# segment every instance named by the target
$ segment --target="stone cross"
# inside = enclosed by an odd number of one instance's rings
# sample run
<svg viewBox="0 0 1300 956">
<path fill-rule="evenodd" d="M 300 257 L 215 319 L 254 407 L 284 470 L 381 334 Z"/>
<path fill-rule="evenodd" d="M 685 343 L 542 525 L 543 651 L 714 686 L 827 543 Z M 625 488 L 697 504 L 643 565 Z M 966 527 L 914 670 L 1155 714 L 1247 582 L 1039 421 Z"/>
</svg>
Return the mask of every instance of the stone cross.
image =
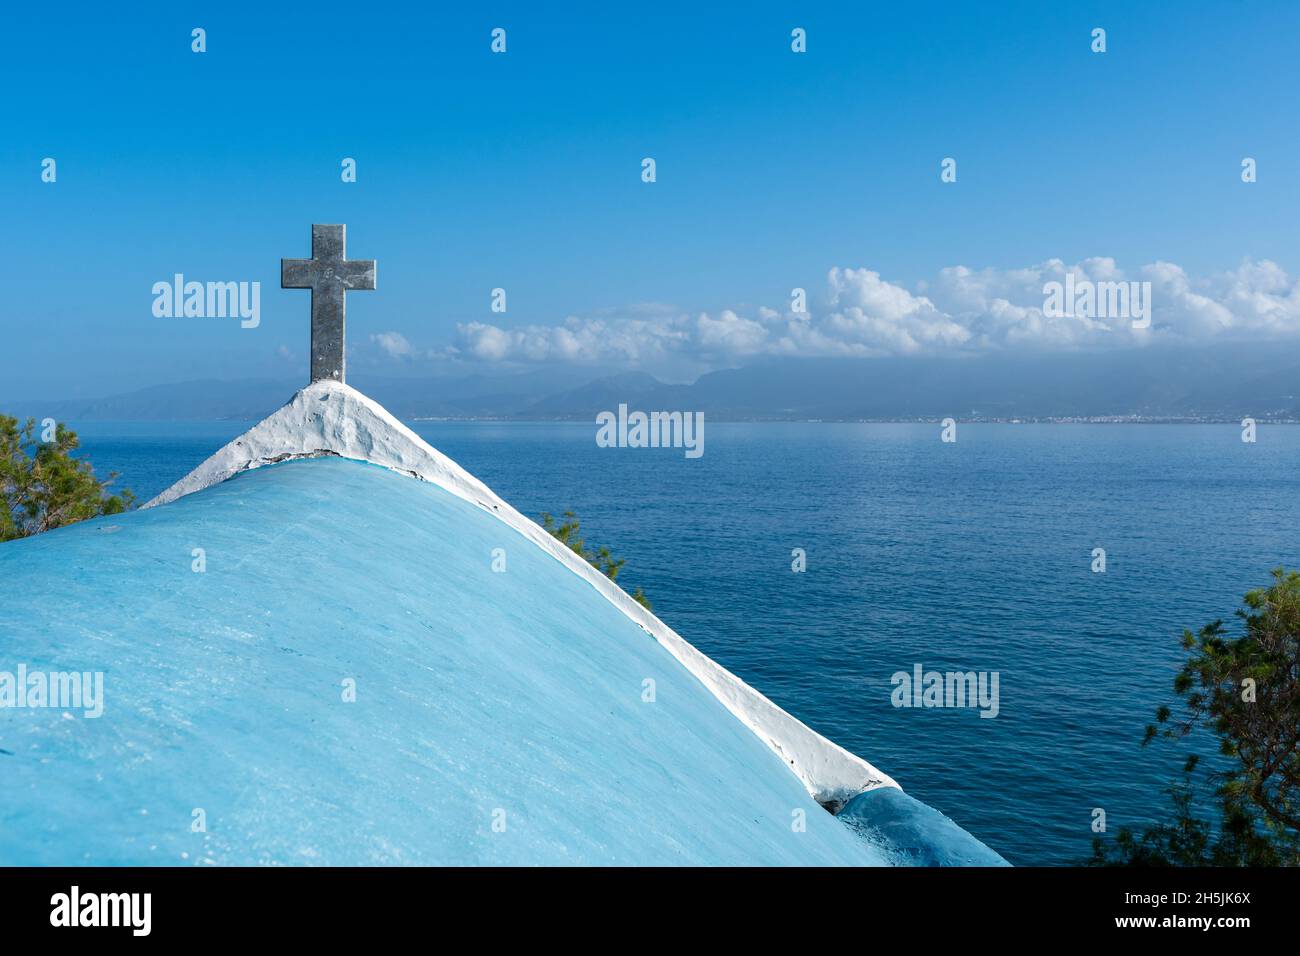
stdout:
<svg viewBox="0 0 1300 956">
<path fill-rule="evenodd" d="M 374 290 L 376 286 L 376 264 L 374 260 L 350 260 L 345 259 L 346 227 L 340 224 L 312 224 L 312 259 L 282 259 L 282 288 L 311 288 L 311 383 L 323 380 L 345 381 L 345 293 L 350 290 Z"/>
</svg>

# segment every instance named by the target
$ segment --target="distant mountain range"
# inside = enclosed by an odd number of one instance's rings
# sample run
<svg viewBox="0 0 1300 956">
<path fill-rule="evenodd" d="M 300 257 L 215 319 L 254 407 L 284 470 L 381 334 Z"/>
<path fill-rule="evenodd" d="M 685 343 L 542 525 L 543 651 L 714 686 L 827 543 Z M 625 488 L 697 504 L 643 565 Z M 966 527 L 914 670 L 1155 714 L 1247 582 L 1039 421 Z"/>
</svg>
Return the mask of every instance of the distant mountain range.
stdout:
<svg viewBox="0 0 1300 956">
<path fill-rule="evenodd" d="M 691 384 L 668 384 L 640 371 L 595 377 L 568 369 L 431 378 L 352 378 L 349 382 L 402 418 L 587 420 L 624 402 L 632 409 L 702 411 L 713 420 L 807 420 L 1038 419 L 1133 417 L 1152 419 L 1300 420 L 1300 347 L 1238 346 L 1180 350 L 1137 349 L 1028 355 L 989 354 L 966 358 L 912 358 L 780 360 L 706 374 Z M 0 413 L 71 421 L 260 419 L 286 401 L 304 382 L 287 380 L 212 380 L 154 386 L 90 401 L 14 401 L 0 403 Z"/>
</svg>

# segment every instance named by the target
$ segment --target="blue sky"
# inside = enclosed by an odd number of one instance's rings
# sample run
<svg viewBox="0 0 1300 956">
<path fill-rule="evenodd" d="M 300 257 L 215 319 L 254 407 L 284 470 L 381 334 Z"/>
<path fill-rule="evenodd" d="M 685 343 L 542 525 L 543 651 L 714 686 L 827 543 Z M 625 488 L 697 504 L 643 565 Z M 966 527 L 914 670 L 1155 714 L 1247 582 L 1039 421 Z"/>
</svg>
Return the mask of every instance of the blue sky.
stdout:
<svg viewBox="0 0 1300 956">
<path fill-rule="evenodd" d="M 1156 275 L 1178 334 L 1203 333 L 1197 294 L 1225 303 L 1241 334 L 1282 335 L 1300 328 L 1296 289 L 1300 146 L 1295 99 L 1300 8 L 1287 4 L 954 4 L 950 5 L 746 4 L 723 10 L 659 3 L 616 12 L 595 4 L 556 11 L 529 4 L 447 12 L 429 4 L 239 5 L 218 3 L 10 9 L 0 39 L 10 95 L 0 100 L 0 199 L 7 239 L 0 397 L 76 397 L 183 379 L 306 375 L 308 293 L 279 290 L 279 258 L 308 256 L 311 222 L 347 222 L 350 257 L 378 259 L 378 291 L 348 296 L 352 369 L 410 374 L 573 361 L 593 367 L 639 367 L 677 379 L 765 354 L 834 348 L 829 344 L 780 346 L 759 310 L 789 311 L 791 287 L 806 287 L 824 338 L 905 317 L 910 329 L 960 313 L 970 284 L 934 293 L 942 270 L 964 265 L 985 278 L 971 313 L 991 314 L 1002 299 L 1022 309 L 1052 259 L 1071 265 L 1106 256 L 1128 278 L 1161 261 L 1186 273 Z M 262 323 L 254 330 L 225 319 L 156 319 L 150 287 L 179 271 L 191 279 L 261 281 Z M 999 347 L 1024 336 L 1003 331 L 967 340 Z M 491 28 L 507 29 L 507 54 L 489 52 Z M 491 288 L 507 289 L 508 313 L 489 311 Z M 807 29 L 808 53 L 790 52 L 791 28 Z M 939 162 L 957 158 L 958 182 L 940 183 Z M 190 29 L 206 28 L 208 52 L 191 53 Z M 1258 183 L 1241 183 L 1240 161 L 1257 159 Z M 1090 52 L 1090 30 L 1107 29 L 1107 53 Z M 340 182 L 342 158 L 357 159 L 358 182 Z M 659 181 L 641 183 L 640 161 L 654 156 Z M 42 158 L 57 159 L 58 182 L 41 183 Z M 867 351 L 895 348 L 892 325 Z"/>
</svg>

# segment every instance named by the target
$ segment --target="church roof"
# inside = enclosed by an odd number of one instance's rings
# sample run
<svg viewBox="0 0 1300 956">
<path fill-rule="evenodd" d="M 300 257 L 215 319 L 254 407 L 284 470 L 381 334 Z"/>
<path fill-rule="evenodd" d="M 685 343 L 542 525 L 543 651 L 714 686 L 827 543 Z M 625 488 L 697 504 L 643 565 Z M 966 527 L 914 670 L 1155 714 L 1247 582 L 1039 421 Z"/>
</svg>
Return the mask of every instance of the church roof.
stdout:
<svg viewBox="0 0 1300 956">
<path fill-rule="evenodd" d="M 321 380 L 138 512 L 89 521 L 0 547 L 6 658 L 32 673 L 103 672 L 103 716 L 51 707 L 0 710 L 0 761 L 7 792 L 0 804 L 0 862 L 12 864 L 392 864 L 876 864 L 894 862 L 1000 862 L 999 858 L 940 815 L 903 795 L 889 777 L 806 727 L 683 640 L 599 573 L 366 398 L 342 383 Z M 817 801 L 846 803 L 854 811 L 842 822 Z M 884 789 L 896 794 L 885 804 L 863 802 Z"/>
</svg>

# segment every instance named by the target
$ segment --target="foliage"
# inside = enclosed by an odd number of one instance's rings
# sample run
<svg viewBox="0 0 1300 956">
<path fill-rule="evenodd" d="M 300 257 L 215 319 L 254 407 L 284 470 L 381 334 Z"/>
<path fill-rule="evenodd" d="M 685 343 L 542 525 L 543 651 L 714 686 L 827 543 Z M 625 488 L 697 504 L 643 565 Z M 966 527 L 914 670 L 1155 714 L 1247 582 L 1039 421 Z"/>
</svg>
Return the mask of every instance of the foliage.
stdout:
<svg viewBox="0 0 1300 956">
<path fill-rule="evenodd" d="M 544 529 L 607 576 L 612 581 L 617 582 L 618 576 L 625 563 L 625 559 L 615 559 L 606 546 L 595 550 L 587 548 L 584 541 L 580 536 L 580 523 L 574 511 L 566 511 L 563 515 L 565 522 L 558 525 L 552 515 L 544 512 L 541 516 Z M 639 586 L 631 597 L 648 610 L 652 610 L 652 606 Z"/>
<path fill-rule="evenodd" d="M 1183 741 L 1199 729 L 1215 737 L 1226 769 L 1209 773 L 1220 817 L 1217 826 L 1195 817 L 1193 775 L 1201 758 L 1192 754 L 1185 763 L 1183 781 L 1170 789 L 1174 805 L 1174 822 L 1147 829 L 1140 838 L 1122 828 L 1112 846 L 1095 839 L 1093 865 L 1300 865 L 1300 573 L 1277 568 L 1271 586 L 1247 592 L 1237 616 L 1244 624 L 1240 637 L 1229 636 L 1222 621 L 1215 620 L 1195 634 L 1185 630 L 1181 643 L 1188 656 L 1172 685 L 1182 707 L 1177 715 L 1167 706 L 1160 707 L 1142 742 L 1144 746 L 1154 740 Z"/>
<path fill-rule="evenodd" d="M 48 435 L 49 441 L 37 441 L 34 419 L 29 419 L 20 426 L 17 419 L 0 414 L 0 493 L 3 497 L 3 506 L 0 510 L 0 542 L 37 534 L 89 518 L 120 513 L 133 506 L 134 498 L 128 490 L 112 495 L 107 490 L 117 476 L 113 474 L 105 481 L 97 480 L 89 460 L 73 458 L 71 453 L 80 446 L 75 433 L 60 424 Z"/>
</svg>

